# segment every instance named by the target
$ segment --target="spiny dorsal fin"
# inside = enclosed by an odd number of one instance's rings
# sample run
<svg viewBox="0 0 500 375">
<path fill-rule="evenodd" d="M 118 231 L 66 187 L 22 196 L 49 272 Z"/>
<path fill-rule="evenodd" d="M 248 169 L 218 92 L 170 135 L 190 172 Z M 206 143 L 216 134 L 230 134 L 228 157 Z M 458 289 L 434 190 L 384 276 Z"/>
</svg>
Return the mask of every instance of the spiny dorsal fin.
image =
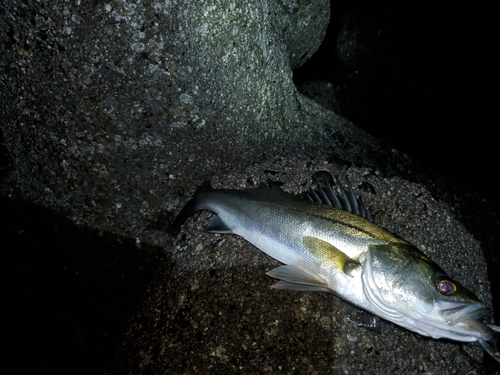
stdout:
<svg viewBox="0 0 500 375">
<path fill-rule="evenodd" d="M 323 204 L 355 214 L 366 219 L 371 220 L 371 213 L 370 208 L 365 208 L 360 195 L 356 198 L 350 182 L 346 176 L 347 189 L 343 187 L 339 177 L 337 176 L 334 178 L 329 172 L 323 171 L 319 171 L 313 174 L 313 181 L 317 187 L 301 194 L 300 195 L 301 197 L 310 201 Z M 335 184 L 339 193 L 335 193 L 334 186 Z"/>
</svg>

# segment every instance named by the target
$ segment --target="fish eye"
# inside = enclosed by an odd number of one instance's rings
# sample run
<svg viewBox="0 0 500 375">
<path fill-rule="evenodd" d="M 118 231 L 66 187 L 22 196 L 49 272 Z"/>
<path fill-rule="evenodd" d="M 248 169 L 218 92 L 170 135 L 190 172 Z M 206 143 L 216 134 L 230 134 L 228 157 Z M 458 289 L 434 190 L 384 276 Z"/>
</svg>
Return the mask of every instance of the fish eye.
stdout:
<svg viewBox="0 0 500 375">
<path fill-rule="evenodd" d="M 452 281 L 446 279 L 440 280 L 437 285 L 437 288 L 440 293 L 444 295 L 449 295 L 453 294 L 456 290 L 456 285 Z"/>
</svg>

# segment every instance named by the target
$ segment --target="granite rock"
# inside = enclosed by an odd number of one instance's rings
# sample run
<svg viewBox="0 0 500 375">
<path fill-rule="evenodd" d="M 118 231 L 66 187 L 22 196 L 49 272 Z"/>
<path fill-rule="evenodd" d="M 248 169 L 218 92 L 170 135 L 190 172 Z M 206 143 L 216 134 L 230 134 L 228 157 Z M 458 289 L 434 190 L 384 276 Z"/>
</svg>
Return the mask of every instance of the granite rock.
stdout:
<svg viewBox="0 0 500 375">
<path fill-rule="evenodd" d="M 367 193 L 366 201 L 381 211 L 377 222 L 415 243 L 451 274 L 491 305 L 485 262 L 479 241 L 460 222 L 452 204 L 454 191 L 397 150 L 382 143 L 339 116 L 298 93 L 291 80 L 291 64 L 299 65 L 317 46 L 325 19 L 309 39 L 301 33 L 301 51 L 289 49 L 299 37 L 286 37 L 283 9 L 294 2 L 213 0 L 205 2 L 154 1 L 150 2 L 38 2 L 1 4 L 2 60 L 0 67 L 3 142 L 9 156 L 9 176 L 1 191 L 60 213 L 74 223 L 161 247 L 169 261 L 150 271 L 154 276 L 144 301 L 131 322 L 108 373 L 267 373 L 379 373 L 424 372 L 429 373 L 478 372 L 483 351 L 477 346 L 423 339 L 387 323 L 381 336 L 356 327 L 358 310 L 331 295 L 273 291 L 263 273 L 277 264 L 237 237 L 207 234 L 201 231 L 208 214 L 197 215 L 185 225 L 181 234 L 169 232 L 169 224 L 200 182 L 210 178 L 216 187 L 249 188 L 265 180 L 265 169 L 277 171 L 289 192 L 299 192 L 308 185 L 311 174 L 318 169 L 330 169 L 337 158 L 353 161 L 352 178 L 358 187 L 364 182 L 374 185 L 376 194 Z M 300 19 L 304 25 L 318 15 L 305 13 Z"/>
</svg>

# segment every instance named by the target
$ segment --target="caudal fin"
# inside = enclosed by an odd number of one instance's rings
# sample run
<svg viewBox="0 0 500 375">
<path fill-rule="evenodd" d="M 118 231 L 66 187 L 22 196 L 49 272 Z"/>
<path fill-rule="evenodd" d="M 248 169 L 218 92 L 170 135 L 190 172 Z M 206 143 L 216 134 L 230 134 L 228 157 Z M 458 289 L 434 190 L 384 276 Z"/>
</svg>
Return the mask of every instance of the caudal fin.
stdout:
<svg viewBox="0 0 500 375">
<path fill-rule="evenodd" d="M 206 181 L 198 187 L 193 196 L 184 207 L 173 222 L 172 227 L 174 230 L 179 231 L 181 226 L 185 223 L 188 218 L 196 211 L 202 209 L 200 201 L 200 195 L 205 192 L 215 190 L 210 186 L 210 181 Z"/>
</svg>

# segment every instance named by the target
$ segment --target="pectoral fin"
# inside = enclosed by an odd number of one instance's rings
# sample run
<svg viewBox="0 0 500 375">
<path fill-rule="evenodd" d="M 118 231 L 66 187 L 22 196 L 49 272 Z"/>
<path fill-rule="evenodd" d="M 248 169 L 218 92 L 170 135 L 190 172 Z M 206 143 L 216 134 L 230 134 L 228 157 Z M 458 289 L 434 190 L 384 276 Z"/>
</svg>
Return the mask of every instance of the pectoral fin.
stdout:
<svg viewBox="0 0 500 375">
<path fill-rule="evenodd" d="M 323 263 L 325 267 L 331 268 L 351 276 L 352 271 L 362 266 L 359 263 L 352 259 L 329 243 L 320 239 L 310 236 L 303 236 L 303 245 L 321 262 Z"/>
<path fill-rule="evenodd" d="M 287 265 L 283 265 L 268 272 L 267 275 L 281 280 L 271 287 L 278 289 L 284 289 L 300 291 L 310 291 L 333 292 L 329 287 L 325 279 L 311 272 L 295 266 Z M 316 257 L 318 261 L 322 264 L 321 268 L 326 269 L 332 268 L 347 275 L 351 275 L 352 271 L 362 266 L 359 263 L 353 260 L 329 243 L 320 239 L 310 236 L 303 236 L 303 243 L 309 252 Z"/>
<path fill-rule="evenodd" d="M 299 291 L 311 291 L 332 292 L 328 287 L 326 282 L 319 277 L 309 272 L 290 265 L 284 265 L 271 270 L 265 274 L 273 278 L 282 280 L 272 286 L 275 289 L 285 289 Z"/>
</svg>

